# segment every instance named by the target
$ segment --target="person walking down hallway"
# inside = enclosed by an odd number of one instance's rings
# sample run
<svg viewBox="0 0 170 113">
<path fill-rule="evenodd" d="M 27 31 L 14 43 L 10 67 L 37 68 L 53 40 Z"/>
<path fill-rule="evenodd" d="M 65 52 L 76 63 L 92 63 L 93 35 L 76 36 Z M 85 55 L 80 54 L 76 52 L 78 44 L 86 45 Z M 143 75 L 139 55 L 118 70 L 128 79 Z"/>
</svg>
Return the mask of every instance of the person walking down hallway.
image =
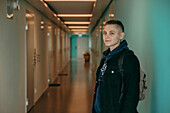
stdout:
<svg viewBox="0 0 170 113">
<path fill-rule="evenodd" d="M 139 64 L 140 66 L 138 59 L 134 54 L 132 50 L 131 50 L 126 46 L 128 45 L 126 40 L 121 41 L 124 37 L 125 33 L 124 32 L 124 27 L 121 21 L 117 20 L 111 20 L 107 22 L 106 23 L 103 33 L 103 38 L 105 45 L 109 47 L 106 51 L 103 52 L 103 57 L 101 60 L 99 67 L 97 68 L 96 77 L 96 82 L 94 98 L 93 103 L 92 113 L 137 113 L 137 107 L 139 100 L 139 89 L 140 75 Z M 123 62 L 124 77 L 122 78 L 119 68 L 118 63 L 119 57 L 124 54 L 125 54 Z"/>
</svg>

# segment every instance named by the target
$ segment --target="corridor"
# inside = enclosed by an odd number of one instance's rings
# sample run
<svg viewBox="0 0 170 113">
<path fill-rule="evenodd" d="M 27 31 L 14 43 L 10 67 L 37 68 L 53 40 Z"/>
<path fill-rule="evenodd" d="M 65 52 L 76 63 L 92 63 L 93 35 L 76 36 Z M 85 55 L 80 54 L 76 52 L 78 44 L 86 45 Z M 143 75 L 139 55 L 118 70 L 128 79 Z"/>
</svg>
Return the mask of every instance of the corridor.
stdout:
<svg viewBox="0 0 170 113">
<path fill-rule="evenodd" d="M 65 68 L 63 73 L 61 73 L 55 82 L 56 86 L 50 86 L 47 90 L 41 97 L 35 105 L 30 111 L 29 113 L 90 113 L 92 108 L 93 93 L 95 82 L 95 74 L 92 73 L 90 69 L 91 68 L 89 63 L 88 62 L 84 63 L 84 61 L 80 59 L 72 59 L 69 65 Z"/>
<path fill-rule="evenodd" d="M 170 46 L 169 42 L 170 24 L 170 0 L 0 0 L 0 113 L 91 113 L 94 86 L 95 84 L 95 73 L 103 56 L 103 52 L 108 48 L 103 40 L 106 22 L 112 20 L 120 20 L 124 26 L 124 38 L 128 44 L 128 48 L 134 52 L 140 62 L 140 67 L 146 74 L 147 87 L 145 100 L 139 102 L 136 110 L 140 113 L 170 113 L 170 109 L 169 105 L 170 99 L 170 81 L 170 63 L 168 62 L 170 58 L 170 54 L 169 50 Z M 85 55 L 90 58 L 89 63 L 84 64 L 85 53 L 90 53 Z"/>
</svg>

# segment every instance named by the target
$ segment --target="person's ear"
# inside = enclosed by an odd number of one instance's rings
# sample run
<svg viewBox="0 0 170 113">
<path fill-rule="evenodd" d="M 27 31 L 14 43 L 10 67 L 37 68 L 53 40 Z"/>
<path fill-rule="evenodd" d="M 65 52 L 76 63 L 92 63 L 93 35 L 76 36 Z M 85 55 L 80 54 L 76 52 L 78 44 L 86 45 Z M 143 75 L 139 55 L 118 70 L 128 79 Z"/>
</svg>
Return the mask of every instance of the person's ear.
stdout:
<svg viewBox="0 0 170 113">
<path fill-rule="evenodd" d="M 123 32 L 121 33 L 120 34 L 120 39 L 123 39 L 125 35 L 125 33 Z"/>
</svg>

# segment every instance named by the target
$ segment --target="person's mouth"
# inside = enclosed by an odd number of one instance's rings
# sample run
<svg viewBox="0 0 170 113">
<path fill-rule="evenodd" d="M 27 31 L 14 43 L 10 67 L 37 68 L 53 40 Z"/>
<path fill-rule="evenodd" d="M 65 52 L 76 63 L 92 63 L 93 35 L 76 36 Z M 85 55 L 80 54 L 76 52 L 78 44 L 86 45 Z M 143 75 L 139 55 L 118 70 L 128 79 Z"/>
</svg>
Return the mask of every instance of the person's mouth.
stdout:
<svg viewBox="0 0 170 113">
<path fill-rule="evenodd" d="M 112 40 L 105 40 L 105 42 L 110 42 Z"/>
</svg>

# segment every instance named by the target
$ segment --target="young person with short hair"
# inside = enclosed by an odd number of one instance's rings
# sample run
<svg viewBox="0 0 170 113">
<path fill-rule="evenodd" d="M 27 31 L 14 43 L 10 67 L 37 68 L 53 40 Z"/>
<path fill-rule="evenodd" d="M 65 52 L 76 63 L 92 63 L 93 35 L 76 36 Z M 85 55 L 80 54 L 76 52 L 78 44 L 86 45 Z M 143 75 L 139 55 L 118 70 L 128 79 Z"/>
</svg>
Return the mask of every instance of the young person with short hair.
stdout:
<svg viewBox="0 0 170 113">
<path fill-rule="evenodd" d="M 137 107 L 139 100 L 139 92 L 140 72 L 139 63 L 138 59 L 134 54 L 127 46 L 128 45 L 126 41 L 127 40 L 120 41 L 124 38 L 125 34 L 124 31 L 124 27 L 121 21 L 117 20 L 111 20 L 107 22 L 106 23 L 103 33 L 103 40 L 105 44 L 105 45 L 109 47 L 106 51 L 103 52 L 103 58 L 102 58 L 99 66 L 96 73 L 96 84 L 94 97 L 92 113 L 137 113 Z M 123 80 L 121 74 L 119 70 L 118 61 L 119 57 L 127 50 L 129 50 L 129 51 L 125 54 L 123 62 L 124 75 Z M 124 86 L 123 91 L 121 91 L 122 87 L 122 82 L 124 82 Z"/>
</svg>

